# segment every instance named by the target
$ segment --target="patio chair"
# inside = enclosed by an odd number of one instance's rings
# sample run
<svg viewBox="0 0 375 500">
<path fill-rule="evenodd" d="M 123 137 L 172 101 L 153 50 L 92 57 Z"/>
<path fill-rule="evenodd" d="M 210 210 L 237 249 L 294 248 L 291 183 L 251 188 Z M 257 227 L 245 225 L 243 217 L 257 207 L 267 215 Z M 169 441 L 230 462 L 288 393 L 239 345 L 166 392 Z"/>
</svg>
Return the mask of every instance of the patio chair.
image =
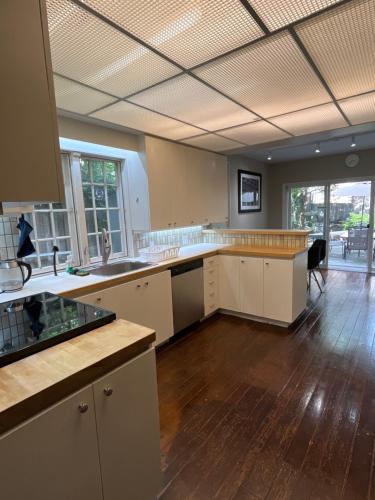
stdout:
<svg viewBox="0 0 375 500">
<path fill-rule="evenodd" d="M 368 235 L 369 231 L 368 228 L 352 228 L 348 230 L 348 238 L 346 243 L 344 247 L 344 259 L 346 259 L 348 253 L 350 255 L 351 251 L 358 251 L 358 257 L 360 257 L 360 251 L 368 251 Z"/>
<path fill-rule="evenodd" d="M 326 240 L 320 239 L 316 239 L 308 251 L 308 268 L 309 274 L 308 285 L 308 289 L 311 289 L 311 277 L 312 275 L 321 293 L 323 292 L 319 282 L 315 273 L 315 269 L 319 271 L 322 278 L 324 285 L 325 283 L 325 279 L 323 275 L 320 267 L 320 263 L 325 260 L 326 254 Z"/>
</svg>

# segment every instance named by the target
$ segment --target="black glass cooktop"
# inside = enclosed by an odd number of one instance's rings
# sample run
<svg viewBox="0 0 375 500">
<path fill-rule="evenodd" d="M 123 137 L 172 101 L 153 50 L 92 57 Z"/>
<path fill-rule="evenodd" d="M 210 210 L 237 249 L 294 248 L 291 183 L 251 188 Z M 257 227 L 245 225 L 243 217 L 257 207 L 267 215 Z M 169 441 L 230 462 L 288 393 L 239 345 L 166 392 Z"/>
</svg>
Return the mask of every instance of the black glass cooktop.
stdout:
<svg viewBox="0 0 375 500">
<path fill-rule="evenodd" d="M 115 314 L 109 311 L 45 292 L 43 293 L 4 303 L 0 303 L 0 367 L 79 335 L 111 322 L 116 318 Z"/>
</svg>

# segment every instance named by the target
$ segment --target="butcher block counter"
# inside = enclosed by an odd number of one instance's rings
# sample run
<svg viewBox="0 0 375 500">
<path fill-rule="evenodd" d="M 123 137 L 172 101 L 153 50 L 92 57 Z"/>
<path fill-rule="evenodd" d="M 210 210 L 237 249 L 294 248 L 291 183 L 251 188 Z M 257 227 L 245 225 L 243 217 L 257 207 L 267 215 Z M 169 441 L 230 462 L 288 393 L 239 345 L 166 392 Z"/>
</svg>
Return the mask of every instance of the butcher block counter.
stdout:
<svg viewBox="0 0 375 500">
<path fill-rule="evenodd" d="M 298 255 L 303 253 L 307 250 L 304 248 L 288 248 L 266 247 L 254 247 L 246 245 L 233 245 L 221 249 L 218 253 L 222 255 L 233 255 L 240 256 L 273 258 L 290 259 L 294 259 Z"/>
<path fill-rule="evenodd" d="M 44 350 L 8 365 L 0 368 L 0 434 L 6 430 L 11 428 L 71 393 L 105 374 L 148 349 L 149 345 L 155 340 L 155 331 L 121 319 L 109 324 Z"/>
</svg>

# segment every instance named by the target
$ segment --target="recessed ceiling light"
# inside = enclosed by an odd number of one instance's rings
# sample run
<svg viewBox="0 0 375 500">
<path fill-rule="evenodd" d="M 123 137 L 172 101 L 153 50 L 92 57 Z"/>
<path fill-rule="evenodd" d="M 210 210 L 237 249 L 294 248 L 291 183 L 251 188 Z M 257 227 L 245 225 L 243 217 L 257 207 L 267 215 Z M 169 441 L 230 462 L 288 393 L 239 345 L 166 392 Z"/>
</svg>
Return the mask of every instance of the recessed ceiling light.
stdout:
<svg viewBox="0 0 375 500">
<path fill-rule="evenodd" d="M 315 153 L 319 154 L 321 152 L 320 148 L 320 144 L 318 143 L 316 144 Z"/>
<path fill-rule="evenodd" d="M 268 153 L 267 154 L 267 160 L 270 161 L 272 160 L 272 156 L 270 152 Z"/>
<path fill-rule="evenodd" d="M 352 148 L 356 147 L 355 136 L 352 136 L 351 141 L 350 147 Z"/>
</svg>

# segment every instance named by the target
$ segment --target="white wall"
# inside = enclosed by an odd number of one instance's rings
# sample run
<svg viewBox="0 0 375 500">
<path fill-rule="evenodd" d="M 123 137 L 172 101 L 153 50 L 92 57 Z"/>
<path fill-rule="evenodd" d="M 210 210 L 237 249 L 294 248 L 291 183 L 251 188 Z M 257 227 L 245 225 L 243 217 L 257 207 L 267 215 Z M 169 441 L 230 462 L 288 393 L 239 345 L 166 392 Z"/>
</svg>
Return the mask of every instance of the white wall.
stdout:
<svg viewBox="0 0 375 500">
<path fill-rule="evenodd" d="M 258 161 L 238 155 L 228 157 L 229 181 L 229 227 L 237 229 L 260 229 L 268 227 L 268 198 L 267 194 L 268 188 L 268 176 L 269 166 Z M 238 213 L 238 170 L 245 170 L 262 174 L 262 211 L 254 213 Z"/>
</svg>

